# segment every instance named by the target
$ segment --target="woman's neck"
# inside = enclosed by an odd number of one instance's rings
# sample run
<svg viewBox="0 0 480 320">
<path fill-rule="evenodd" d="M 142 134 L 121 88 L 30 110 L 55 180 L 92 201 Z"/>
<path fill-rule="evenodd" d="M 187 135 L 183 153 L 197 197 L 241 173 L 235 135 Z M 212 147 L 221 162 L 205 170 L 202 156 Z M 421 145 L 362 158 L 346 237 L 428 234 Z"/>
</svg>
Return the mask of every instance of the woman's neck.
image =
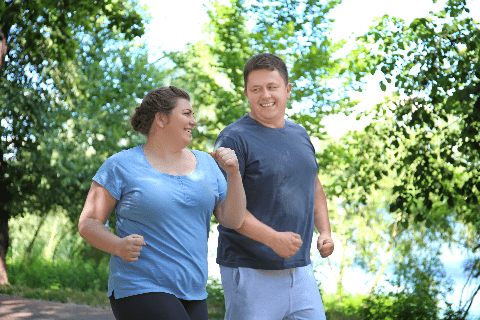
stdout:
<svg viewBox="0 0 480 320">
<path fill-rule="evenodd" d="M 160 139 L 149 138 L 143 147 L 144 152 L 152 156 L 161 161 L 169 162 L 173 162 L 178 161 L 183 157 L 183 149 L 173 145 L 172 144 Z"/>
</svg>

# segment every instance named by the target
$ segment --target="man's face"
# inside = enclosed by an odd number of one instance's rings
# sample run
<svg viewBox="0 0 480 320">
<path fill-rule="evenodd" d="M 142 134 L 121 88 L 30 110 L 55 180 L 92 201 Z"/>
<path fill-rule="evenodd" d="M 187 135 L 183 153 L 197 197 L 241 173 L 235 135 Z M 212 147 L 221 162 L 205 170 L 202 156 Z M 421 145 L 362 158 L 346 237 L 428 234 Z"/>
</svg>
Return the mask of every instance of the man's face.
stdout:
<svg viewBox="0 0 480 320">
<path fill-rule="evenodd" d="M 286 85 L 284 80 L 277 70 L 272 71 L 268 69 L 262 69 L 260 70 L 254 70 L 248 75 L 247 84 L 244 92 L 249 101 L 251 111 L 250 116 L 262 124 L 270 124 L 283 123 L 287 102 L 290 97 L 290 94 L 292 86 L 290 83 Z"/>
</svg>

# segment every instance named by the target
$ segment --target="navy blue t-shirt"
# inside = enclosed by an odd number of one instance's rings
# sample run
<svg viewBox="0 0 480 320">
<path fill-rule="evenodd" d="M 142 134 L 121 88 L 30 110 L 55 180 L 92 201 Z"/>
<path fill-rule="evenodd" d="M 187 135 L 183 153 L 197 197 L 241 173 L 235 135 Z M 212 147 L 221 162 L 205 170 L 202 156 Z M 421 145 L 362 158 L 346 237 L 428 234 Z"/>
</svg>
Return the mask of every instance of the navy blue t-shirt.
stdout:
<svg viewBox="0 0 480 320">
<path fill-rule="evenodd" d="M 247 201 L 247 209 L 259 220 L 277 231 L 283 232 L 290 231 L 298 234 L 302 237 L 303 244 L 299 251 L 292 257 L 288 259 L 283 258 L 276 254 L 270 247 L 249 238 L 233 230 L 218 225 L 219 237 L 217 252 L 217 263 L 222 266 L 233 267 L 244 267 L 268 270 L 280 270 L 310 265 L 310 252 L 314 226 L 314 210 L 315 178 L 319 167 L 316 161 L 314 148 L 307 132 L 304 128 L 287 119 L 283 128 L 270 128 L 262 125 L 247 114 L 225 128 L 217 138 L 215 146 L 229 148 L 235 151 L 239 162 L 239 166 Z M 226 173 L 222 171 L 226 178 Z"/>
</svg>

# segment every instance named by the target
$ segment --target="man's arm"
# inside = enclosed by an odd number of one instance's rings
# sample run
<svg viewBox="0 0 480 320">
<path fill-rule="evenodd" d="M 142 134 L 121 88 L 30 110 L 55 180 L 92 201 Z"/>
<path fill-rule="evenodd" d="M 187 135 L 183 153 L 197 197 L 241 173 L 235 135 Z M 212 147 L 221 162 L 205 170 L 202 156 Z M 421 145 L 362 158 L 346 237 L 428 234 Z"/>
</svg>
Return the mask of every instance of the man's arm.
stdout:
<svg viewBox="0 0 480 320">
<path fill-rule="evenodd" d="M 314 222 L 316 227 L 320 234 L 317 241 L 317 247 L 323 259 L 332 254 L 334 250 L 334 243 L 331 236 L 331 229 L 329 220 L 327 203 L 325 194 L 322 186 L 319 180 L 318 176 L 316 176 L 315 181 L 315 191 L 314 214 Z"/>
<path fill-rule="evenodd" d="M 295 255 L 303 244 L 300 235 L 292 232 L 279 232 L 258 220 L 247 210 L 245 210 L 245 216 L 244 221 L 241 227 L 235 230 L 241 234 L 266 245 L 271 248 L 280 256 L 287 259 Z"/>
</svg>

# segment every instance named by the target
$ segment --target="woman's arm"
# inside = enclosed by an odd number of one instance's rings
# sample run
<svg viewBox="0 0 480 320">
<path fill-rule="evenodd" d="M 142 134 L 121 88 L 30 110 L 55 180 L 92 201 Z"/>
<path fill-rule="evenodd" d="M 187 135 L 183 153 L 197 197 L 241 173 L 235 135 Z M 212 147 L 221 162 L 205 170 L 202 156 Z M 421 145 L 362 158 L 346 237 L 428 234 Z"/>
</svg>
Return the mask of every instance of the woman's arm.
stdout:
<svg viewBox="0 0 480 320">
<path fill-rule="evenodd" d="M 107 219 L 118 201 L 102 186 L 93 180 L 92 184 L 79 220 L 79 234 L 90 244 L 96 248 L 108 253 L 116 255 L 128 262 L 133 262 L 138 260 L 142 247 L 145 243 L 142 236 L 138 235 L 130 235 L 124 238 L 121 238 L 109 231 L 105 226 Z"/>
<path fill-rule="evenodd" d="M 227 174 L 227 193 L 224 199 L 217 203 L 214 213 L 215 216 L 221 225 L 227 228 L 235 229 L 240 227 L 243 223 L 246 209 L 246 198 L 241 176 L 239 171 L 238 160 L 233 150 L 226 148 L 220 148 L 210 154 Z"/>
</svg>

